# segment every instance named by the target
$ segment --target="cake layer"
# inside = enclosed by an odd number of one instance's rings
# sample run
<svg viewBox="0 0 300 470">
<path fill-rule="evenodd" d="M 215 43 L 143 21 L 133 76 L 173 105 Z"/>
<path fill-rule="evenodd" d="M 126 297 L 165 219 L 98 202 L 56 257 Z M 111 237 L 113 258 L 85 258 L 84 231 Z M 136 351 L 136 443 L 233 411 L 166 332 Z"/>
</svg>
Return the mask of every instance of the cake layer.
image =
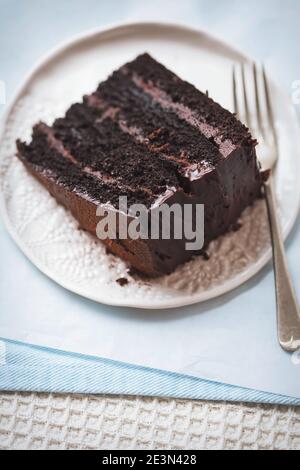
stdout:
<svg viewBox="0 0 300 470">
<path fill-rule="evenodd" d="M 69 191 L 76 192 L 82 197 L 97 204 L 104 202 L 109 202 L 113 205 L 117 205 L 121 194 L 128 197 L 129 204 L 133 204 L 138 200 L 144 204 L 149 204 L 149 195 L 137 187 L 134 191 L 130 186 L 122 185 L 113 178 L 103 178 L 86 167 L 84 172 L 81 165 L 77 164 L 76 160 L 72 161 L 72 156 L 66 152 L 64 147 L 59 142 L 52 139 L 52 129 L 42 123 L 35 126 L 33 130 L 32 142 L 28 145 L 22 142 L 17 141 L 18 156 L 25 165 L 29 168 L 31 173 L 40 174 L 53 181 L 59 186 L 68 188 Z"/>
<path fill-rule="evenodd" d="M 34 127 L 31 144 L 18 142 L 18 155 L 32 174 L 38 178 L 56 199 L 73 213 L 81 227 L 95 234 L 99 218 L 96 214 L 97 206 L 103 205 L 116 213 L 120 196 L 127 196 L 129 204 L 143 203 L 148 210 L 149 220 L 152 212 L 163 204 L 179 203 L 182 207 L 186 204 L 205 204 L 204 241 L 206 247 L 212 239 L 224 233 L 234 226 L 242 211 L 260 195 L 262 179 L 258 167 L 255 150 L 256 143 L 247 130 L 234 116 L 191 85 L 183 81 L 145 53 L 115 72 L 105 82 L 101 83 L 95 93 L 84 97 L 83 102 L 72 105 L 63 118 L 57 119 L 51 127 L 41 123 Z M 158 240 L 133 240 L 129 238 L 105 241 L 110 250 L 127 261 L 140 271 L 150 275 L 169 273 L 196 254 L 185 249 L 186 239 L 163 240 L 161 235 Z M 127 214 L 127 224 L 133 218 Z"/>
<path fill-rule="evenodd" d="M 180 167 L 193 163 L 198 163 L 200 167 L 202 163 L 216 164 L 221 157 L 218 147 L 202 133 L 200 129 L 194 126 L 174 109 L 164 109 L 160 102 L 151 95 L 136 85 L 133 79 L 126 75 L 121 71 L 117 71 L 107 81 L 100 85 L 95 95 L 85 98 L 91 107 L 98 108 L 99 112 L 110 115 L 114 109 L 113 117 L 122 129 L 135 137 L 137 141 L 148 145 L 150 150 L 178 160 Z"/>
<path fill-rule="evenodd" d="M 196 127 L 200 125 L 202 127 L 202 131 L 208 139 L 212 137 L 218 147 L 220 143 L 228 140 L 235 145 L 247 144 L 252 145 L 253 141 L 250 133 L 240 121 L 236 119 L 234 115 L 215 102 L 205 94 L 198 90 L 191 84 L 181 79 L 161 64 L 156 61 L 148 54 L 144 54 L 139 56 L 136 60 L 123 66 L 120 71 L 131 78 L 143 90 L 149 94 L 162 104 L 166 110 L 172 110 L 178 113 Z"/>
<path fill-rule="evenodd" d="M 53 131 L 44 124 L 40 124 L 34 127 L 32 142 L 28 145 L 17 141 L 18 156 L 32 175 L 38 179 L 58 202 L 68 208 L 79 223 L 79 227 L 96 235 L 97 225 L 101 217 L 96 216 L 97 207 L 103 202 L 108 212 L 118 206 L 120 196 L 127 196 L 129 205 L 138 202 L 149 204 L 145 194 L 137 188 L 134 192 L 128 187 L 119 186 L 112 178 L 106 181 L 85 172 L 68 156 L 64 155 L 65 151 L 62 147 L 56 149 L 57 143 L 49 138 Z M 107 239 L 103 241 L 111 252 L 126 260 L 139 271 L 151 276 L 157 276 L 165 272 L 170 272 L 179 264 L 187 259 L 184 249 L 184 240 L 179 241 L 159 240 L 129 240 Z M 191 202 L 190 198 L 183 191 L 171 192 L 166 197 L 171 204 L 176 203 L 182 204 Z M 128 214 L 127 223 L 129 224 L 132 219 Z"/>
<path fill-rule="evenodd" d="M 82 167 L 89 166 L 94 172 L 100 172 L 103 177 L 112 177 L 121 184 L 137 188 L 144 191 L 152 198 L 152 202 L 170 187 L 175 188 L 179 186 L 178 175 L 174 163 L 159 157 L 153 160 L 153 154 L 142 144 L 138 142 L 130 135 L 122 130 L 118 124 L 110 117 L 104 117 L 95 109 L 88 107 L 85 103 L 73 105 L 67 113 L 65 118 L 56 120 L 53 127 L 53 135 Z"/>
</svg>

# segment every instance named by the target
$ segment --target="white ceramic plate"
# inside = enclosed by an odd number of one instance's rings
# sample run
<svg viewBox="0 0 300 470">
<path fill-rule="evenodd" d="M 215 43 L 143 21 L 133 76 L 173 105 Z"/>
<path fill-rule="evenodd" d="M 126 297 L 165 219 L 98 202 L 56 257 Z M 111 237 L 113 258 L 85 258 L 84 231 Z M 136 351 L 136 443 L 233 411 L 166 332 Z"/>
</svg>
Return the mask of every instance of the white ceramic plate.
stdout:
<svg viewBox="0 0 300 470">
<path fill-rule="evenodd" d="M 28 77 L 8 110 L 4 120 L 0 145 L 1 211 L 10 234 L 29 259 L 43 272 L 65 288 L 93 300 L 112 305 L 152 308 L 167 308 L 183 306 L 210 299 L 236 288 L 257 273 L 269 260 L 271 255 L 267 220 L 264 201 L 258 201 L 253 208 L 248 208 L 242 216 L 242 228 L 237 232 L 228 234 L 212 243 L 209 249 L 210 260 L 196 259 L 180 267 L 171 275 L 155 280 L 133 279 L 128 272 L 126 264 L 114 256 L 106 254 L 104 246 L 88 234 L 78 229 L 74 218 L 52 198 L 43 187 L 28 174 L 14 155 L 16 138 L 30 139 L 31 127 L 40 119 L 50 123 L 83 95 L 90 92 L 116 68 L 143 52 L 148 52 L 172 70 L 204 91 L 209 90 L 210 95 L 228 109 L 232 109 L 231 84 L 232 63 L 248 59 L 239 52 L 204 33 L 180 26 L 151 23 L 118 26 L 84 35 L 59 48 L 45 58 Z M 297 182 L 299 171 L 299 133 L 296 115 L 287 95 L 272 83 L 272 92 L 279 135 L 281 152 L 277 175 L 277 191 L 281 209 L 283 230 L 286 237 L 297 218 L 300 199 L 300 186 Z M 115 281 L 121 277 L 126 277 L 129 283 L 122 287 Z"/>
</svg>

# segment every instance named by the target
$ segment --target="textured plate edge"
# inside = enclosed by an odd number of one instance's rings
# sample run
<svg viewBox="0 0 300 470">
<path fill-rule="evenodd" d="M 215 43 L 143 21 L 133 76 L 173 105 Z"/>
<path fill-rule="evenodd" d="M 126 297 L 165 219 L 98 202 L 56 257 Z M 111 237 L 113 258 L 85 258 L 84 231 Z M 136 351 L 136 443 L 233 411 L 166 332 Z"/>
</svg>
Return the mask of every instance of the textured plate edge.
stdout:
<svg viewBox="0 0 300 470">
<path fill-rule="evenodd" d="M 173 301 L 161 301 L 144 306 L 141 301 L 137 301 L 133 304 L 122 300 L 113 300 L 94 296 L 84 290 L 77 289 L 70 283 L 66 282 L 54 274 L 37 259 L 32 255 L 31 251 L 16 232 L 8 216 L 2 188 L 0 188 L 0 212 L 6 229 L 13 240 L 29 260 L 44 274 L 60 286 L 76 294 L 93 301 L 111 306 L 150 310 L 179 308 L 185 306 L 190 306 L 216 298 L 235 290 L 260 272 L 272 258 L 271 248 L 264 253 L 248 270 L 218 286 L 196 295 L 191 294 L 191 300 L 187 302 L 186 295 L 177 298 Z M 123 23 L 112 24 L 102 28 L 98 28 L 81 33 L 55 47 L 41 57 L 25 78 L 10 101 L 1 119 L 0 126 L 0 144 L 5 131 L 5 126 L 11 112 L 26 88 L 45 65 L 68 50 L 84 41 L 88 41 L 99 35 L 125 33 L 127 29 L 131 31 L 140 28 L 158 28 L 174 31 L 178 31 L 205 38 L 210 42 L 230 51 L 234 54 L 241 57 L 245 62 L 252 62 L 250 58 L 231 45 L 219 38 L 212 36 L 207 32 L 180 23 L 158 22 L 121 22 Z M 283 232 L 285 240 L 292 230 L 298 217 L 300 205 L 300 187 L 298 190 L 295 214 L 285 226 Z M 290 110 L 293 114 L 293 120 L 299 131 L 300 127 L 296 111 L 291 104 Z"/>
</svg>

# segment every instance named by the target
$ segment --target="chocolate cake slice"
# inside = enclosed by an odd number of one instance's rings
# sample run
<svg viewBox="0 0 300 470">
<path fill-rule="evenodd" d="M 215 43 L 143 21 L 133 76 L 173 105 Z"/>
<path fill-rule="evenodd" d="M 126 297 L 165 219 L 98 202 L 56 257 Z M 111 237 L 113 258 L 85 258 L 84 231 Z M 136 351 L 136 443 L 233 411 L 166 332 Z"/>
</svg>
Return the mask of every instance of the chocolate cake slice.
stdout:
<svg viewBox="0 0 300 470">
<path fill-rule="evenodd" d="M 147 209 L 150 218 L 151 213 L 163 204 L 204 204 L 204 245 L 232 228 L 244 209 L 260 195 L 262 182 L 255 151 L 256 142 L 245 127 L 234 116 L 190 84 L 182 80 L 147 54 L 143 54 L 113 73 L 93 94 L 84 97 L 82 102 L 71 106 L 64 117 L 56 120 L 51 127 L 40 122 L 34 127 L 31 143 L 17 142 L 18 156 L 28 169 L 60 203 L 70 210 L 83 229 L 95 234 L 99 218 L 96 213 L 97 207 L 101 205 L 114 212 L 118 211 L 119 196 L 127 196 L 128 204 L 143 204 Z M 185 238 L 166 240 L 161 236 L 157 239 L 125 238 L 118 237 L 104 240 L 110 251 L 127 261 L 139 271 L 151 276 L 155 276 L 171 272 L 179 265 L 202 251 L 188 251 Z M 128 223 L 133 217 L 127 212 Z"/>
</svg>

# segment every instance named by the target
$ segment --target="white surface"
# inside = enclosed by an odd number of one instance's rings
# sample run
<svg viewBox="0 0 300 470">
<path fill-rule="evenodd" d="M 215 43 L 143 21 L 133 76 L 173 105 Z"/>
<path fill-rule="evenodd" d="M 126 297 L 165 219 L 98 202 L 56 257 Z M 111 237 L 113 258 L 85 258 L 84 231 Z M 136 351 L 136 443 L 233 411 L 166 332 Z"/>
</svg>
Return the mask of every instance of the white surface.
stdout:
<svg viewBox="0 0 300 470">
<path fill-rule="evenodd" d="M 280 394 L 300 397 L 300 367 L 293 364 L 291 356 L 283 352 L 277 343 L 272 273 L 257 278 L 243 289 L 201 305 L 166 311 L 147 311 L 124 308 L 116 309 L 89 301 L 65 291 L 32 267 L 2 229 L 0 236 L 1 245 L 4 247 L 1 266 L 5 266 L 5 276 L 1 277 L 2 291 L 0 302 L 0 336 L 49 347 L 110 358 L 126 362 L 188 374 Z M 10 294 L 14 286 L 18 286 L 15 296 Z"/>
<path fill-rule="evenodd" d="M 213 298 L 237 287 L 259 271 L 270 260 L 269 232 L 264 203 L 260 201 L 244 213 L 241 231 L 228 234 L 214 242 L 210 247 L 211 256 L 208 262 L 199 258 L 178 268 L 172 275 L 158 280 L 144 281 L 129 277 L 125 263 L 115 257 L 107 255 L 104 246 L 85 233 L 79 231 L 73 218 L 50 197 L 46 191 L 27 173 L 22 165 L 13 157 L 15 150 L 15 138 L 29 139 L 32 125 L 41 119 L 49 123 L 64 112 L 70 104 L 95 88 L 100 79 L 105 79 L 112 70 L 146 50 L 179 74 L 203 90 L 209 89 L 210 95 L 227 107 L 231 107 L 231 75 L 232 63 L 243 59 L 242 55 L 205 34 L 181 27 L 152 24 L 137 25 L 119 27 L 82 37 L 53 53 L 30 75 L 8 112 L 1 147 L 1 167 L 3 200 L 2 209 L 7 226 L 14 239 L 35 265 L 58 283 L 72 291 L 91 299 L 112 305 L 121 305 L 146 308 L 168 308 L 191 304 Z M 285 162 L 278 169 L 278 196 L 285 213 L 282 221 L 285 235 L 291 230 L 297 214 L 300 198 L 300 188 L 297 183 L 298 163 L 296 150 L 299 143 L 298 127 L 292 107 L 287 97 L 274 87 L 273 92 L 275 108 L 280 111 L 277 122 L 283 151 L 281 160 Z M 130 279 L 128 286 L 120 287 L 115 280 L 124 275 Z"/>
</svg>

